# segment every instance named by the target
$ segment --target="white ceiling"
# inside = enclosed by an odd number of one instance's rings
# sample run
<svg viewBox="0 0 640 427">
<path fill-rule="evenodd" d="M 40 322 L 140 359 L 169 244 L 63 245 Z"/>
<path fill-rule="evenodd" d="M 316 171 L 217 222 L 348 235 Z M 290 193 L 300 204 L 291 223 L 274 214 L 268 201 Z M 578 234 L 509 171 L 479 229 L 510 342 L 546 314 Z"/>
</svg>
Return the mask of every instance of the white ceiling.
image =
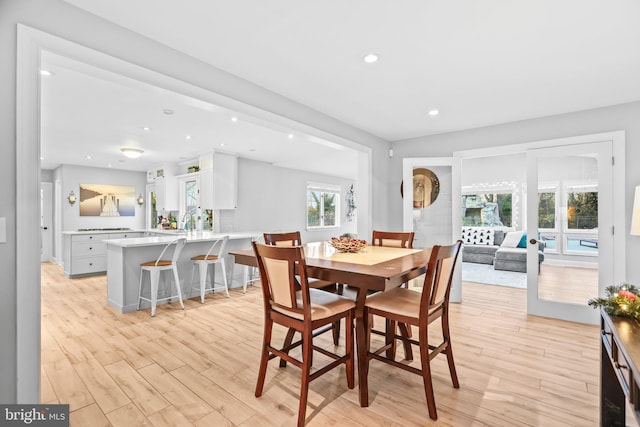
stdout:
<svg viewBox="0 0 640 427">
<path fill-rule="evenodd" d="M 244 158 L 266 162 L 281 167 L 298 169 L 355 179 L 354 165 L 357 161 L 356 152 L 343 146 L 280 125 L 171 92 L 45 51 L 42 55 L 41 68 L 53 72 L 53 76 L 41 78 L 41 168 L 51 170 L 61 164 L 68 164 L 129 170 L 146 171 L 178 162 L 183 164 L 182 173 L 189 165 L 197 164 L 199 154 L 215 151 L 232 153 Z M 144 153 L 139 159 L 128 159 L 120 152 L 123 147 L 142 149 Z M 164 114 L 166 109 L 172 110 L 173 114 Z"/>
<path fill-rule="evenodd" d="M 370 133 L 391 141 L 569 112 L 640 100 L 640 24 L 640 2 L 636 0 L 539 0 L 535 1 L 491 0 L 432 1 L 428 0 L 366 0 L 303 2 L 298 0 L 250 1 L 193 0 L 185 3 L 165 0 L 108 1 L 65 0 L 77 6 L 113 22 Z M 361 58 L 370 51 L 381 55 L 376 64 L 365 64 Z M 428 110 L 439 109 L 439 116 L 429 117 Z M 96 130 L 84 129 L 94 136 Z"/>
</svg>

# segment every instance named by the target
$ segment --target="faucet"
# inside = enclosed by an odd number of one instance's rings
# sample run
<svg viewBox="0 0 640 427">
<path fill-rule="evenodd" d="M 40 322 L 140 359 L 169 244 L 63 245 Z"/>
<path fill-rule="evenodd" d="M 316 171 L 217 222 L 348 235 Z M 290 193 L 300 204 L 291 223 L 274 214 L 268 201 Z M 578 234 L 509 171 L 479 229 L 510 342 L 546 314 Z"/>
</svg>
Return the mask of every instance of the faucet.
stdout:
<svg viewBox="0 0 640 427">
<path fill-rule="evenodd" d="M 194 218 L 192 214 L 190 212 L 186 212 L 183 216 L 182 218 L 182 222 L 184 225 L 184 229 L 187 230 L 191 230 L 194 228 L 193 221 L 194 223 Z M 187 224 L 186 219 L 188 217 L 189 217 L 189 221 Z"/>
</svg>

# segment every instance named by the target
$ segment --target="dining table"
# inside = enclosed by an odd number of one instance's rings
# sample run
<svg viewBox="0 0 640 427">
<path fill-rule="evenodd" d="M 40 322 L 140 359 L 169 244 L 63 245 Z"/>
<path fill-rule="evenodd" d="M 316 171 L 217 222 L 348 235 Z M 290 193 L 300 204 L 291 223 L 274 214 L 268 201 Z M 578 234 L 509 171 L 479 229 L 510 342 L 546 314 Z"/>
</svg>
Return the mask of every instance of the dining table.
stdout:
<svg viewBox="0 0 640 427">
<path fill-rule="evenodd" d="M 393 289 L 425 273 L 431 253 L 431 248 L 417 249 L 367 245 L 364 249 L 356 252 L 340 252 L 327 241 L 311 242 L 303 245 L 304 249 L 308 277 L 347 285 L 357 290 L 355 304 L 355 323 L 359 393 L 359 400 L 362 407 L 368 407 L 368 389 L 366 385 L 367 371 L 366 357 L 369 346 L 369 335 L 365 329 L 364 309 L 367 295 L 373 292 Z M 228 253 L 236 258 L 234 263 L 248 267 L 257 267 L 257 260 L 253 250 L 229 251 Z"/>
</svg>

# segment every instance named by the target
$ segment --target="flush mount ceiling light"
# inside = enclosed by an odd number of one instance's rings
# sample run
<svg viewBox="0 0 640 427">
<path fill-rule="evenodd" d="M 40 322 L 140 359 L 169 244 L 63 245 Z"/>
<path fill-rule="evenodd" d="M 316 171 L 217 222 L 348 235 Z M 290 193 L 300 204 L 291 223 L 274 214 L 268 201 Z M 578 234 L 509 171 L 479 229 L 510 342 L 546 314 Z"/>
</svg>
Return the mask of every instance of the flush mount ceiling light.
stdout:
<svg viewBox="0 0 640 427">
<path fill-rule="evenodd" d="M 375 53 L 369 53 L 363 57 L 363 61 L 366 63 L 371 64 L 377 62 L 379 59 L 379 55 Z"/>
<path fill-rule="evenodd" d="M 144 151 L 140 149 L 132 148 L 121 148 L 122 153 L 127 157 L 132 158 L 138 158 L 142 155 Z"/>
<path fill-rule="evenodd" d="M 435 109 L 433 109 L 428 112 L 429 116 L 437 116 L 439 114 L 439 110 Z"/>
</svg>

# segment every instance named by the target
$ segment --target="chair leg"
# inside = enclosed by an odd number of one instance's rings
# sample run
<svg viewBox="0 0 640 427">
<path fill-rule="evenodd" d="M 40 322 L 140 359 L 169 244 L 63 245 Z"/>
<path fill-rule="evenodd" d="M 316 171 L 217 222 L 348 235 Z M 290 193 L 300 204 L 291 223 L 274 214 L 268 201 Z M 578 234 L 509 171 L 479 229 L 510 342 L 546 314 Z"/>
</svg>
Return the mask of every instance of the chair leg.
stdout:
<svg viewBox="0 0 640 427">
<path fill-rule="evenodd" d="M 157 302 L 159 282 L 159 272 L 156 268 L 149 270 L 150 278 L 150 283 L 151 293 L 150 297 L 151 301 L 151 316 L 155 316 Z"/>
<path fill-rule="evenodd" d="M 346 318 L 345 323 L 345 347 L 346 353 L 348 357 L 346 363 L 346 371 L 348 387 L 349 389 L 353 389 L 355 386 L 355 371 L 354 330 L 354 313 L 352 310 Z"/>
<path fill-rule="evenodd" d="M 421 331 L 419 342 L 421 363 L 423 382 L 428 412 L 431 419 L 437 420 L 437 414 L 431 374 L 430 367 L 429 353 L 428 340 L 426 331 Z"/>
<path fill-rule="evenodd" d="M 137 310 L 140 310 L 142 293 L 142 284 L 144 271 L 142 268 L 140 271 L 139 290 L 139 297 L 138 301 Z"/>
<path fill-rule="evenodd" d="M 262 347 L 261 358 L 258 376 L 255 393 L 256 398 L 262 395 L 265 379 L 268 361 L 269 361 L 269 353 L 268 347 L 270 346 L 271 342 L 273 323 L 272 319 L 266 318 L 264 328 L 263 343 Z"/>
<path fill-rule="evenodd" d="M 227 297 L 231 297 L 229 296 L 227 280 L 226 271 L 224 260 L 220 263 L 220 267 L 222 271 L 223 284 L 224 284 L 226 295 Z M 213 282 L 213 277 L 212 280 Z"/>
<path fill-rule="evenodd" d="M 298 420 L 297 427 L 303 427 L 305 423 L 305 418 L 308 395 L 312 361 L 311 358 L 313 350 L 312 345 L 312 331 L 306 331 L 302 333 L 303 337 L 302 350 L 302 370 L 300 398 Z"/>
<path fill-rule="evenodd" d="M 385 346 L 390 345 L 386 352 L 386 357 L 392 360 L 395 360 L 396 352 L 396 341 L 395 337 L 396 327 L 396 322 L 389 319 L 385 319 L 386 322 L 385 327 Z"/>
<path fill-rule="evenodd" d="M 402 339 L 405 355 L 405 359 L 409 361 L 413 360 L 413 356 L 411 344 L 408 339 L 411 337 L 411 328 L 409 324 L 403 323 L 398 323 L 398 327 L 400 331 L 401 336 L 403 337 Z"/>
<path fill-rule="evenodd" d="M 295 329 L 291 328 L 289 328 L 289 329 L 286 336 L 284 341 L 283 348 L 286 348 L 291 345 L 295 333 Z M 286 367 L 287 362 L 283 359 L 281 359 L 279 365 L 282 368 Z M 287 353 L 288 355 L 288 350 Z"/>
<path fill-rule="evenodd" d="M 196 262 L 192 262 L 192 273 L 190 282 L 190 290 L 189 299 L 190 297 L 191 299 L 194 286 L 193 286 L 196 268 Z"/>
<path fill-rule="evenodd" d="M 181 285 L 178 274 L 177 267 L 174 266 L 172 269 L 173 275 L 175 282 L 178 294 L 180 304 L 182 309 L 184 310 L 184 305 L 182 296 L 182 292 Z"/>
<path fill-rule="evenodd" d="M 208 271 L 208 267 L 207 263 L 203 262 L 198 262 L 199 276 L 199 283 L 200 291 L 201 303 L 204 304 L 204 297 L 206 284 L 206 280 Z"/>
<path fill-rule="evenodd" d="M 448 313 L 446 310 L 442 316 L 442 326 L 443 338 L 447 345 L 445 352 L 446 354 L 451 377 L 454 388 L 459 388 L 459 383 L 453 357 L 450 335 L 448 317 Z"/>
<path fill-rule="evenodd" d="M 340 325 L 341 323 L 339 319 L 338 321 L 334 322 L 333 321 L 332 332 L 334 345 L 339 345 L 340 329 Z"/>
</svg>

